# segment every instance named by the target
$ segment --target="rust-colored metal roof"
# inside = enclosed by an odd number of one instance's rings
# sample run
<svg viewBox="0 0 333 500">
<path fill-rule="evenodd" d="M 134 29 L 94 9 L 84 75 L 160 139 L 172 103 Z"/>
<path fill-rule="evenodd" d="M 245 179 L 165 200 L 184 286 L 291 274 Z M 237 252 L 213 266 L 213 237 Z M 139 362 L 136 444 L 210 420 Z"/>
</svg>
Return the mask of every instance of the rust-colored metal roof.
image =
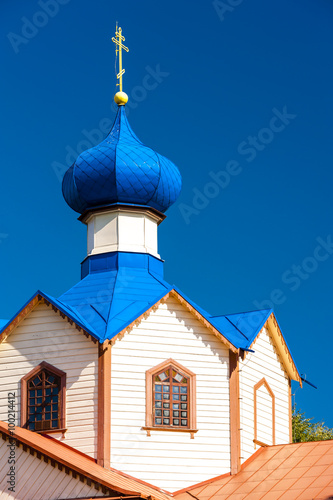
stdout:
<svg viewBox="0 0 333 500">
<path fill-rule="evenodd" d="M 271 446 L 259 449 L 243 466 L 241 471 L 235 475 L 228 474 L 174 493 L 176 500 L 239 500 L 322 500 L 333 499 L 333 440 L 325 441 Z"/>
<path fill-rule="evenodd" d="M 42 456 L 43 455 L 58 463 L 75 472 L 122 495 L 133 497 L 150 498 L 154 500 L 171 500 L 171 494 L 166 493 L 162 490 L 114 469 L 106 469 L 97 464 L 94 459 L 52 438 L 44 436 L 17 426 L 13 437 L 17 440 L 17 442 L 34 450 Z M 0 434 L 5 438 L 10 435 L 7 423 L 0 421 Z"/>
</svg>

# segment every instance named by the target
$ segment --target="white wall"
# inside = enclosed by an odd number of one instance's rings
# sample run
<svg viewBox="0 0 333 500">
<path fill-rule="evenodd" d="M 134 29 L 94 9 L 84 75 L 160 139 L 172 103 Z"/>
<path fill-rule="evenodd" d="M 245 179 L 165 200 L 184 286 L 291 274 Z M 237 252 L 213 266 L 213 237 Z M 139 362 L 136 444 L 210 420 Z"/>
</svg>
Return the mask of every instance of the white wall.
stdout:
<svg viewBox="0 0 333 500">
<path fill-rule="evenodd" d="M 7 482 L 8 478 L 7 473 L 9 472 L 8 457 L 9 453 L 8 442 L 0 438 L 0 496 L 1 500 L 8 500 L 13 499 L 18 500 L 50 500 L 89 497 L 101 496 L 101 491 L 97 491 L 93 486 L 88 486 L 85 482 L 81 482 L 78 478 L 74 479 L 71 473 L 67 474 L 56 467 L 52 467 L 51 465 L 23 450 L 22 446 L 16 448 L 15 460 L 16 458 L 15 492 L 9 491 Z"/>
<path fill-rule="evenodd" d="M 229 400 L 229 350 L 177 301 L 171 298 L 161 305 L 121 340 L 117 341 L 112 348 L 111 410 L 111 466 L 115 468 L 170 491 L 174 491 L 230 471 Z M 155 431 L 151 431 L 151 437 L 147 437 L 147 432 L 141 429 L 145 424 L 145 374 L 147 370 L 168 359 L 172 358 L 196 374 L 197 386 L 197 426 L 199 430 L 191 440 L 189 433 Z"/>
<path fill-rule="evenodd" d="M 90 216 L 87 222 L 87 235 L 88 255 L 117 251 L 129 252 L 148 253 L 160 258 L 158 251 L 158 241 L 157 236 L 159 217 L 147 214 L 146 210 L 142 212 L 120 209 L 100 213 L 95 213 Z"/>
<path fill-rule="evenodd" d="M 268 331 L 264 328 L 258 337 L 253 347 L 254 353 L 248 353 L 244 361 L 240 361 L 240 397 L 241 429 L 241 451 L 242 463 L 253 454 L 258 447 L 254 445 L 253 441 L 254 437 L 254 385 L 264 377 L 269 385 L 275 396 L 275 434 L 276 444 L 289 443 L 289 393 L 288 378 L 281 364 Z M 262 438 L 270 432 L 269 427 L 266 431 L 259 427 L 264 425 L 268 420 L 271 413 L 271 398 L 262 391 L 259 403 L 258 434 Z"/>
<path fill-rule="evenodd" d="M 68 428 L 63 442 L 91 456 L 96 458 L 97 428 L 97 391 L 98 357 L 97 345 L 87 338 L 47 305 L 38 305 L 20 324 L 0 346 L 0 420 L 8 421 L 8 392 L 16 392 L 17 425 L 20 425 L 20 379 L 44 360 L 67 373 L 66 419 Z M 62 439 L 61 435 L 52 433 L 52 437 Z"/>
</svg>

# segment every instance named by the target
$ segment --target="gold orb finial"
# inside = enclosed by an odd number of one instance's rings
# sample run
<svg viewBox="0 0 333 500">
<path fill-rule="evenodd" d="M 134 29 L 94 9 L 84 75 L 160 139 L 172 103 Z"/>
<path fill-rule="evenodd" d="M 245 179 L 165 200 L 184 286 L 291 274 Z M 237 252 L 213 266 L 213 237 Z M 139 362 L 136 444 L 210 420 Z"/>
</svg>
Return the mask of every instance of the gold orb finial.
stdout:
<svg viewBox="0 0 333 500">
<path fill-rule="evenodd" d="M 115 103 L 119 106 L 121 106 L 125 105 L 128 101 L 128 95 L 124 92 L 120 91 L 115 94 L 114 99 Z"/>
</svg>

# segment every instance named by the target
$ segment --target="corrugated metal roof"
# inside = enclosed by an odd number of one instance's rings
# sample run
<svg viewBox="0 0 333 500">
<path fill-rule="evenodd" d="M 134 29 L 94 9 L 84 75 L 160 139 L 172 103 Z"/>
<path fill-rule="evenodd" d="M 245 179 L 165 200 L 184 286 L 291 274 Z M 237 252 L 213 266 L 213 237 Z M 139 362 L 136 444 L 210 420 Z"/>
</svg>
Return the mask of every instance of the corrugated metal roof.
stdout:
<svg viewBox="0 0 333 500">
<path fill-rule="evenodd" d="M 199 500 L 294 500 L 327 500 L 333 497 L 333 440 L 325 441 L 271 446 L 259 449 L 243 466 L 241 471 L 235 475 L 225 475 L 180 491 L 173 494 L 177 500 L 193 500 L 193 497 Z"/>
<path fill-rule="evenodd" d="M 94 459 L 56 440 L 16 426 L 14 437 L 18 442 L 26 445 L 69 468 L 70 469 L 100 484 L 125 495 L 133 495 L 145 498 L 151 497 L 156 500 L 170 500 L 170 496 L 163 491 L 135 478 L 133 478 L 115 469 L 106 469 L 97 464 Z M 0 432 L 9 436 L 8 426 L 7 423 L 0 421 Z"/>
</svg>

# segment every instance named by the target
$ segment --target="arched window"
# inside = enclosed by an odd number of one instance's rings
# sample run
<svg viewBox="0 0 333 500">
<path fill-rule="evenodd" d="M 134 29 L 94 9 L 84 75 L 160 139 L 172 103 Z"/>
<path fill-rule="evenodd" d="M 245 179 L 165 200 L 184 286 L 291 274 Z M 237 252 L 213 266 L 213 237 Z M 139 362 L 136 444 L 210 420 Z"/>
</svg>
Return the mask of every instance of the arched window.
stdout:
<svg viewBox="0 0 333 500">
<path fill-rule="evenodd" d="M 66 374 L 50 364 L 43 362 L 32 370 L 25 376 L 21 379 L 21 426 L 33 431 L 44 431 L 63 430 L 65 427 L 65 400 Z"/>
<path fill-rule="evenodd" d="M 162 430 L 181 430 L 193 432 L 196 431 L 195 383 L 195 374 L 190 371 L 172 359 L 170 359 L 146 372 L 147 397 L 146 426 L 149 428 L 154 428 Z"/>
<path fill-rule="evenodd" d="M 275 445 L 275 396 L 273 392 L 265 378 L 262 378 L 254 387 L 254 442 L 255 444 Z"/>
</svg>

